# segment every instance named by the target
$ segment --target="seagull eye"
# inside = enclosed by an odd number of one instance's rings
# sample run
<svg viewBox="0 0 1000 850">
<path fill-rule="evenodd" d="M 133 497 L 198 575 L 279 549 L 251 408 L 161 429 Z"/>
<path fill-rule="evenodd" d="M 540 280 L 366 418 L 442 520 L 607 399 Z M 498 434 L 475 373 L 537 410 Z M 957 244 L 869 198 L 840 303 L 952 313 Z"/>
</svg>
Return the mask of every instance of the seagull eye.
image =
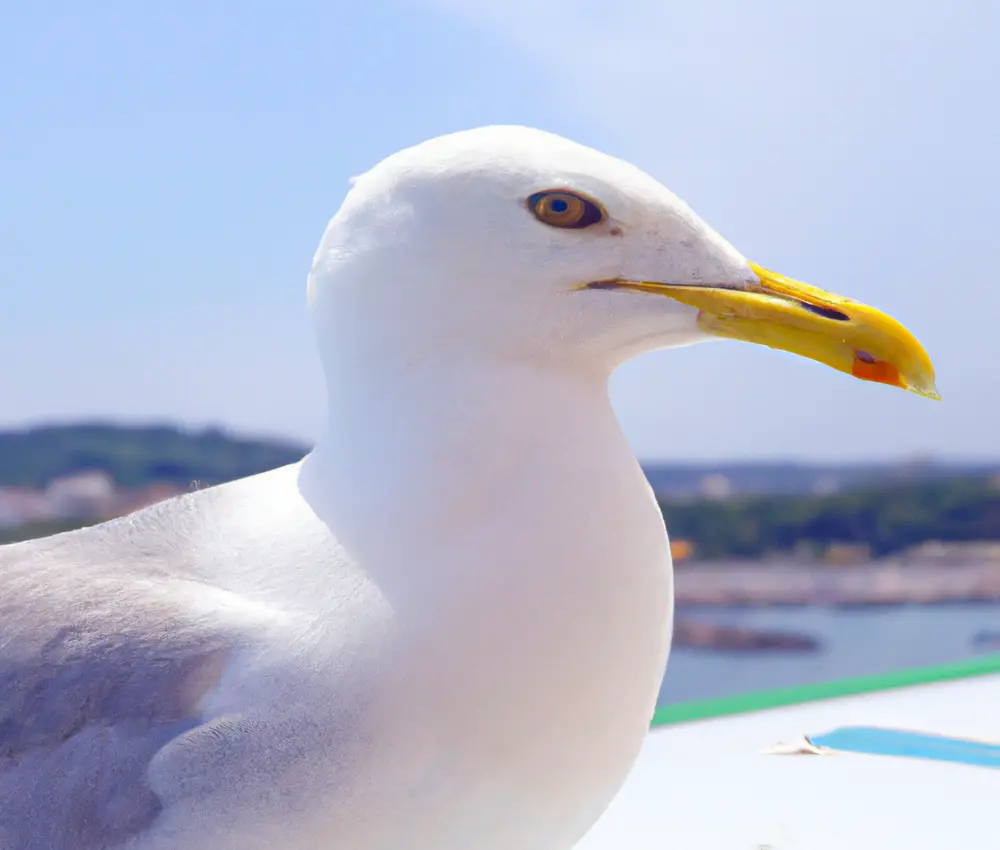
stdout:
<svg viewBox="0 0 1000 850">
<path fill-rule="evenodd" d="M 534 217 L 546 225 L 566 229 L 580 229 L 588 227 L 603 220 L 604 212 L 596 203 L 576 193 L 565 191 L 552 190 L 535 193 L 528 200 L 528 205 Z"/>
</svg>

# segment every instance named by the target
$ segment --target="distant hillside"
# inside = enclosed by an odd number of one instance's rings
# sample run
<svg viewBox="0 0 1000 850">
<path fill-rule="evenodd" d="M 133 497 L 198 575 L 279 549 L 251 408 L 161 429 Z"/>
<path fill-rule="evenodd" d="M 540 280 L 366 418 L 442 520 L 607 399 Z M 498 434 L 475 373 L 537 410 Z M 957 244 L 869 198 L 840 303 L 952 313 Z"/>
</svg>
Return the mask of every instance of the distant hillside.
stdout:
<svg viewBox="0 0 1000 850">
<path fill-rule="evenodd" d="M 244 439 L 230 435 L 219 429 L 186 430 L 171 426 L 128 426 L 99 423 L 41 426 L 19 431 L 0 432 L 0 485 L 41 489 L 54 479 L 84 471 L 99 470 L 107 472 L 121 488 L 137 488 L 160 482 L 186 488 L 194 481 L 211 485 L 254 474 L 294 462 L 303 457 L 307 449 L 290 441 Z"/>
</svg>

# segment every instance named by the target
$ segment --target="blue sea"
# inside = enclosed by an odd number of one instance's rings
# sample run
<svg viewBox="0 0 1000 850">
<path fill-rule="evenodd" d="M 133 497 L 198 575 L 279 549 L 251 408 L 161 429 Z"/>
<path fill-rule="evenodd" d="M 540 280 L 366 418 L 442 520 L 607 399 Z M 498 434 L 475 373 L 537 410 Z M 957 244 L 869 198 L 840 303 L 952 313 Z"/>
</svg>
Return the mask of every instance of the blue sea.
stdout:
<svg viewBox="0 0 1000 850">
<path fill-rule="evenodd" d="M 675 648 L 671 653 L 660 697 L 660 705 L 733 695 L 753 691 L 820 682 L 968 659 L 994 650 L 975 645 L 974 636 L 981 631 L 1000 633 L 1000 604 L 927 605 L 848 608 L 811 606 L 805 607 L 682 607 L 676 616 L 713 624 L 805 633 L 818 637 L 822 644 L 818 652 L 725 652 L 708 649 Z"/>
</svg>

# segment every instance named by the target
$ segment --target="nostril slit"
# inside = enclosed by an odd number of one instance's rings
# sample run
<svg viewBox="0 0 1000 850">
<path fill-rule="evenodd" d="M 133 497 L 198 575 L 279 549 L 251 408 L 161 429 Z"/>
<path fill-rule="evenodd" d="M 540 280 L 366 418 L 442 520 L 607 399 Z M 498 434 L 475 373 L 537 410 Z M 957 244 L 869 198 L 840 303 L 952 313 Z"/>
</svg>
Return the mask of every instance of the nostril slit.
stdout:
<svg viewBox="0 0 1000 850">
<path fill-rule="evenodd" d="M 837 321 L 849 321 L 849 316 L 843 312 L 830 308 L 820 306 L 804 301 L 800 301 L 800 306 L 809 311 L 826 318 Z"/>
<path fill-rule="evenodd" d="M 856 359 L 862 362 L 870 365 L 875 363 L 876 359 L 870 354 L 866 352 L 861 350 L 856 350 L 855 355 Z"/>
</svg>

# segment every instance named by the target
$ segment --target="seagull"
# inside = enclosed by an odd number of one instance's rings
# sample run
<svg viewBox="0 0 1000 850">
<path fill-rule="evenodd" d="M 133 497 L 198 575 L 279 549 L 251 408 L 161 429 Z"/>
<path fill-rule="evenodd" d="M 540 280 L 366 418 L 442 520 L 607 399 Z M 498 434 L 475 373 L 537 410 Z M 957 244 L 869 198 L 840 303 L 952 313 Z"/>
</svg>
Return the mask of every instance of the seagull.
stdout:
<svg viewBox="0 0 1000 850">
<path fill-rule="evenodd" d="M 0 849 L 16 850 L 569 850 L 589 831 L 621 787 L 643 744 L 669 652 L 672 626 L 672 566 L 661 512 L 609 404 L 607 381 L 618 365 L 645 352 L 719 337 L 790 351 L 860 378 L 936 397 L 933 367 L 922 346 L 900 323 L 872 308 L 776 274 L 750 262 L 658 181 L 624 161 L 538 129 L 494 125 L 439 137 L 392 155 L 355 180 L 322 237 L 308 277 L 307 296 L 326 380 L 328 416 L 321 439 L 301 462 L 175 498 L 98 526 L 0 548 Z"/>
</svg>

